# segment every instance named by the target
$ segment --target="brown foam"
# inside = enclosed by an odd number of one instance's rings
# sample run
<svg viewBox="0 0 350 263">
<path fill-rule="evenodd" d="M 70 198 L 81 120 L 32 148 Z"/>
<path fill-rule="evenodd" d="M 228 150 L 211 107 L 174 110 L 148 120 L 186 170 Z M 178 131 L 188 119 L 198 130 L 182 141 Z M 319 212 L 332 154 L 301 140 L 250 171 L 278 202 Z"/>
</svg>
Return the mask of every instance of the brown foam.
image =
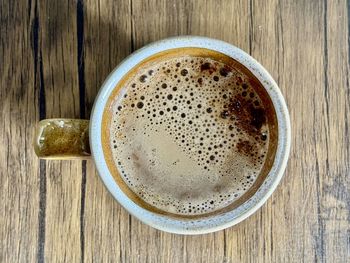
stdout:
<svg viewBox="0 0 350 263">
<path fill-rule="evenodd" d="M 120 82 L 109 99 L 103 118 L 102 139 L 104 151 L 108 166 L 116 180 L 129 197 L 141 205 L 160 213 L 189 217 L 207 215 L 224 211 L 240 204 L 256 191 L 271 167 L 275 152 L 277 136 L 277 121 L 271 101 L 263 87 L 249 71 L 236 61 L 220 53 L 198 48 L 188 48 L 169 51 L 158 54 L 140 63 Z"/>
</svg>

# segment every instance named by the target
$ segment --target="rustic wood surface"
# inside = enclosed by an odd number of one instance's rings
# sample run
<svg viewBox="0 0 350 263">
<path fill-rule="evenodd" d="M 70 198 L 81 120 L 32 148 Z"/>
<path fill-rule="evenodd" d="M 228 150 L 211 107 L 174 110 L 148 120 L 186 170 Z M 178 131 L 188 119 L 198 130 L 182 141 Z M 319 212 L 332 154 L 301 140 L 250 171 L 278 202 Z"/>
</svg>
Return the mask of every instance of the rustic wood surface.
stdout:
<svg viewBox="0 0 350 263">
<path fill-rule="evenodd" d="M 97 0 L 54 1 L 46 0 L 0 0 L 0 113 L 2 124 L 0 128 L 0 262 L 227 262 L 350 262 L 350 82 L 350 36 L 350 2 L 338 0 L 296 0 L 205 1 L 185 0 L 174 1 L 148 0 Z M 200 236 L 184 236 L 169 234 L 150 228 L 128 214 L 107 192 L 97 174 L 92 161 L 38 161 L 32 148 L 34 126 L 39 119 L 54 117 L 88 118 L 98 89 L 110 71 L 124 58 L 134 50 L 154 40 L 181 34 L 203 35 L 228 41 L 249 53 L 263 64 L 277 81 L 285 97 L 290 110 L 292 126 L 292 149 L 286 173 L 279 186 L 267 203 L 255 214 L 243 222 L 224 231 Z"/>
</svg>

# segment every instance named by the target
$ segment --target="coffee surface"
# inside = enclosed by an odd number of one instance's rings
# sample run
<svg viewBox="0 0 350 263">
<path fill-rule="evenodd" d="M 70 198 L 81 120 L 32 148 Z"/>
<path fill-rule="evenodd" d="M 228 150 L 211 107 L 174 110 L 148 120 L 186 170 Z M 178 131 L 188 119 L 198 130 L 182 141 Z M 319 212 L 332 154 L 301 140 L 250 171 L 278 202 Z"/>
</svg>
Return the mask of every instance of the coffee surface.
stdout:
<svg viewBox="0 0 350 263">
<path fill-rule="evenodd" d="M 142 201 L 161 211 L 183 215 L 199 215 L 215 211 L 231 204 L 237 200 L 251 187 L 262 170 L 269 150 L 271 122 L 265 107 L 270 107 L 252 84 L 251 77 L 235 66 L 212 55 L 207 56 L 183 52 L 174 55 L 156 58 L 144 63 L 129 74 L 116 95 L 111 97 L 106 113 L 109 117 L 105 127 L 107 135 L 106 142 L 111 161 L 110 166 L 114 166 L 129 189 Z"/>
</svg>

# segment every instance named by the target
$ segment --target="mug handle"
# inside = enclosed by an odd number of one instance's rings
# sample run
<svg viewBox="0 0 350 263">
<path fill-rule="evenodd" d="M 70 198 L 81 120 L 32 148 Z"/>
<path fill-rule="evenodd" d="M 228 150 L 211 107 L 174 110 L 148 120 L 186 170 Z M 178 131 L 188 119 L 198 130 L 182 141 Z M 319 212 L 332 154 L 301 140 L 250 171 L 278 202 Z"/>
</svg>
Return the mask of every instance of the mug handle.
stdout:
<svg viewBox="0 0 350 263">
<path fill-rule="evenodd" d="M 57 118 L 55 119 L 45 119 L 39 122 L 36 128 L 34 140 L 33 144 L 35 153 L 39 158 L 44 159 L 71 160 L 69 159 L 88 159 L 91 154 L 89 142 L 89 120 L 77 119 L 67 119 Z"/>
</svg>

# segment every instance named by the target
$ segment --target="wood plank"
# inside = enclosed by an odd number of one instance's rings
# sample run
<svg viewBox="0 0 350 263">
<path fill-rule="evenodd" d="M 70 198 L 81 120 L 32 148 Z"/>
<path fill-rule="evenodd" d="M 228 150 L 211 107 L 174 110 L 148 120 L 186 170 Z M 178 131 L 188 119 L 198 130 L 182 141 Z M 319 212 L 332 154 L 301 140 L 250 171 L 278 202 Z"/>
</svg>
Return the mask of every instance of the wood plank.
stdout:
<svg viewBox="0 0 350 263">
<path fill-rule="evenodd" d="M 86 103 L 87 116 L 88 118 L 95 98 L 98 91 L 106 78 L 109 74 L 125 57 L 131 53 L 132 46 L 131 35 L 131 6 L 129 1 L 121 1 L 117 3 L 113 0 L 99 1 L 86 0 L 84 3 L 84 57 L 85 61 Z"/>
<path fill-rule="evenodd" d="M 320 189 L 320 227 L 323 231 L 323 249 L 324 255 L 322 260 L 332 262 L 342 262 L 350 260 L 350 248 L 349 246 L 350 234 L 350 137 L 349 127 L 350 125 L 350 97 L 349 74 L 350 70 L 349 35 L 350 25 L 349 21 L 350 9 L 350 3 L 343 1 L 325 1 L 324 6 L 324 65 L 325 82 L 323 86 L 323 103 L 318 108 L 320 112 L 319 117 L 323 123 L 323 129 L 317 134 L 316 141 L 322 141 L 322 144 L 316 143 L 316 150 L 320 165 L 320 171 L 322 182 Z"/>
<path fill-rule="evenodd" d="M 38 118 L 38 105 L 39 71 L 37 57 L 37 34 L 35 23 L 34 9 L 28 1 L 15 2 L 9 1 L 0 1 L 0 58 L 1 62 L 0 69 L 0 116 L 2 123 L 0 130 L 0 142 L 1 146 L 0 157 L 0 197 L 1 201 L 0 210 L 0 262 L 36 262 L 38 245 L 39 183 L 39 167 L 37 159 L 33 154 L 30 138 L 34 137 L 34 126 Z"/>
<path fill-rule="evenodd" d="M 38 6 L 38 11 L 40 34 L 40 58 L 42 62 L 43 74 L 42 78 L 45 95 L 39 99 L 45 100 L 45 118 L 61 117 L 66 118 L 80 118 L 78 69 L 77 20 L 77 6 L 75 1 L 64 2 L 58 1 L 39 1 Z M 75 262 L 81 257 L 80 237 L 81 233 L 80 213 L 81 201 L 82 161 L 46 161 L 46 168 L 44 176 L 46 180 L 46 192 L 44 197 L 46 201 L 43 206 L 45 210 L 40 219 L 44 221 L 45 233 L 41 240 L 43 248 L 39 260 Z"/>
<path fill-rule="evenodd" d="M 121 1 L 117 2 L 109 0 L 105 1 L 98 1 L 88 0 L 84 2 L 83 14 L 84 20 L 83 53 L 85 69 L 86 107 L 86 116 L 89 117 L 95 97 L 100 87 L 107 76 L 125 57 L 131 53 L 131 7 L 129 1 Z M 84 243 L 82 246 L 85 262 L 106 262 L 110 261 L 121 262 L 128 262 L 131 254 L 130 245 L 130 215 L 117 203 L 104 186 L 96 171 L 92 161 L 88 161 L 86 168 L 86 180 L 85 209 L 83 217 L 84 223 Z"/>
<path fill-rule="evenodd" d="M 146 44 L 163 38 L 180 35 L 199 35 L 216 38 L 229 42 L 249 52 L 249 15 L 249 7 L 247 1 L 231 1 L 227 0 L 221 1 L 169 1 L 153 0 L 151 1 L 133 1 L 133 36 L 135 48 L 139 48 Z"/>
</svg>

